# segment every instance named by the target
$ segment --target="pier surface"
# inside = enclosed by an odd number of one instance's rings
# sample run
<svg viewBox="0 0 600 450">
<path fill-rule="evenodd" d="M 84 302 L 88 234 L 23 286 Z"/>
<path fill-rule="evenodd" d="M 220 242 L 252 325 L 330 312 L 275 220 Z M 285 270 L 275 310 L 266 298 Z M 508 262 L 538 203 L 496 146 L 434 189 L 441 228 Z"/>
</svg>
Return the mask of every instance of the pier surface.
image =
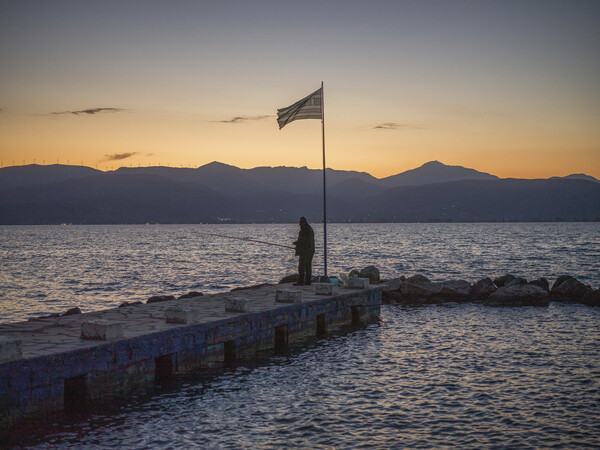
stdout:
<svg viewBox="0 0 600 450">
<path fill-rule="evenodd" d="M 157 379 L 213 366 L 240 357 L 251 357 L 258 351 L 286 347 L 288 343 L 321 334 L 337 326 L 378 317 L 381 300 L 381 288 L 359 289 L 342 289 L 337 295 L 316 295 L 314 286 L 269 285 L 223 293 L 148 304 L 142 304 L 76 315 L 31 320 L 27 322 L 0 324 L 0 344 L 7 348 L 16 343 L 20 348 L 18 356 L 5 355 L 0 362 L 0 431 L 7 431 L 22 418 L 70 408 L 105 396 L 124 395 Z M 101 326 L 118 327 L 118 337 L 101 334 L 95 339 L 82 339 L 82 329 L 91 323 Z M 277 290 L 294 288 L 303 291 L 298 303 L 275 303 Z M 226 311 L 225 304 L 246 304 L 243 312 Z M 173 323 L 165 318 L 174 312 L 189 323 Z"/>
</svg>

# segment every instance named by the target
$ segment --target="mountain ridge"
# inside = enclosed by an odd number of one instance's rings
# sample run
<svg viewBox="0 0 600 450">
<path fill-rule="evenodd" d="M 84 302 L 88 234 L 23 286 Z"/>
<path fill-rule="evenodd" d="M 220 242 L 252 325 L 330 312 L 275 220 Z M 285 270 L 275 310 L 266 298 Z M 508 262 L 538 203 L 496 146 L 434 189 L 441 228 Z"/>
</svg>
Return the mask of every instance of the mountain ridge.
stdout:
<svg viewBox="0 0 600 450">
<path fill-rule="evenodd" d="M 0 170 L 0 224 L 107 223 L 243 223 L 294 222 L 303 214 L 312 222 L 322 221 L 322 171 L 302 167 L 242 169 L 216 162 L 195 169 L 161 167 L 123 168 L 107 173 L 88 168 L 52 167 L 49 174 L 40 177 L 40 166 L 30 168 L 37 178 L 31 180 L 21 179 L 27 185 L 15 186 L 15 171 L 5 178 Z M 458 166 L 446 166 L 436 161 L 421 166 L 424 180 L 434 172 L 438 172 L 435 182 L 414 185 L 416 169 L 409 171 L 409 184 L 393 186 L 408 179 L 400 177 L 391 186 L 364 172 L 328 170 L 327 213 L 330 222 L 407 222 L 430 221 L 436 222 L 481 221 L 600 221 L 600 183 L 593 177 L 570 176 L 536 180 L 504 179 Z M 25 179 L 27 170 L 21 168 L 16 174 Z M 465 178 L 449 181 L 443 179 L 452 177 Z M 438 171 L 447 169 L 445 178 Z"/>
</svg>

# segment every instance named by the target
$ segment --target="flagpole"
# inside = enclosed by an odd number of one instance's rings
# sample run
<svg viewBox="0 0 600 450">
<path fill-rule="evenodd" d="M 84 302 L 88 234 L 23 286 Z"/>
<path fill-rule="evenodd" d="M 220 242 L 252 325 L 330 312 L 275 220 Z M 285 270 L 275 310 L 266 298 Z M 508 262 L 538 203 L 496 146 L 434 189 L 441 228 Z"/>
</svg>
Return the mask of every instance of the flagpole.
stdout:
<svg viewBox="0 0 600 450">
<path fill-rule="evenodd" d="M 322 124 L 322 135 L 323 157 L 323 222 L 324 251 L 324 275 L 327 279 L 328 276 L 327 271 L 327 234 L 326 201 L 326 171 L 325 148 L 324 118 L 324 95 L 323 82 L 322 80 L 321 89 L 321 102 Z"/>
</svg>

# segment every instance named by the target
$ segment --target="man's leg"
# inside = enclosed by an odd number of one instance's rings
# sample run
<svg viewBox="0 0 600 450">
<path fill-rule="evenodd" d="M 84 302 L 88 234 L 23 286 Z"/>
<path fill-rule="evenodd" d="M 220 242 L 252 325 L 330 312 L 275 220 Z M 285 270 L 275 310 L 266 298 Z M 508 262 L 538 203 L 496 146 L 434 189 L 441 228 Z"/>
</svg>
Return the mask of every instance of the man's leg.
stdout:
<svg viewBox="0 0 600 450">
<path fill-rule="evenodd" d="M 313 256 L 311 255 L 306 258 L 306 264 L 305 268 L 306 276 L 306 280 L 305 284 L 309 285 L 311 284 L 312 276 L 312 260 Z"/>
<path fill-rule="evenodd" d="M 301 254 L 299 258 L 298 271 L 299 275 L 298 280 L 298 284 L 302 286 L 305 282 L 305 259 Z"/>
</svg>

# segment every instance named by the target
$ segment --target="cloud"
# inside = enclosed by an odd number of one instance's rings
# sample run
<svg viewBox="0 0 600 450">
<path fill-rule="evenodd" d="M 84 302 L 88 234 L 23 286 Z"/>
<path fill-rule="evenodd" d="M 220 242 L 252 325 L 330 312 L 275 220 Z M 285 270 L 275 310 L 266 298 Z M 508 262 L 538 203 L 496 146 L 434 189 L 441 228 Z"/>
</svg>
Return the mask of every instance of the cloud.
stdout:
<svg viewBox="0 0 600 450">
<path fill-rule="evenodd" d="M 223 120 L 217 121 L 215 122 L 224 123 L 240 123 L 248 121 L 251 121 L 264 120 L 268 118 L 275 117 L 271 115 L 260 115 L 258 116 L 236 116 L 231 119 L 227 120 Z"/>
<path fill-rule="evenodd" d="M 416 125 L 404 124 L 400 124 L 392 122 L 388 122 L 380 125 L 375 126 L 374 129 L 423 129 L 424 127 Z"/>
<path fill-rule="evenodd" d="M 101 160 L 104 161 L 117 161 L 126 159 L 136 155 L 140 153 L 138 152 L 128 152 L 124 153 L 106 154 L 105 155 L 105 159 Z"/>
<path fill-rule="evenodd" d="M 61 115 L 65 114 L 78 115 L 82 115 L 84 114 L 89 115 L 93 115 L 106 112 L 111 113 L 121 112 L 125 111 L 124 109 L 111 107 L 107 108 L 96 107 L 98 108 L 93 108 L 82 110 L 72 111 L 52 112 L 51 115 Z"/>
</svg>

